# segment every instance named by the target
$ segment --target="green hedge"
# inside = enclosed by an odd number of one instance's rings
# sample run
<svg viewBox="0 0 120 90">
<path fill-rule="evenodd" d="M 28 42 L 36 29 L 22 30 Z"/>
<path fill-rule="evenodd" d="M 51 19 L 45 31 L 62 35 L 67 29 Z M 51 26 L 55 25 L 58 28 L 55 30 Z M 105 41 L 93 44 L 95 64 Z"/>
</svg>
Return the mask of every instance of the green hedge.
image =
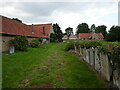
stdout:
<svg viewBox="0 0 120 90">
<path fill-rule="evenodd" d="M 94 47 L 94 48 L 98 46 L 101 46 L 102 45 L 101 41 L 78 41 L 80 42 L 76 42 L 77 47 L 79 44 L 81 48 L 85 48 L 89 49 L 90 47 Z"/>
<path fill-rule="evenodd" d="M 72 41 L 68 41 L 65 48 L 65 51 L 70 51 L 68 50 L 74 49 L 74 42 Z"/>
</svg>

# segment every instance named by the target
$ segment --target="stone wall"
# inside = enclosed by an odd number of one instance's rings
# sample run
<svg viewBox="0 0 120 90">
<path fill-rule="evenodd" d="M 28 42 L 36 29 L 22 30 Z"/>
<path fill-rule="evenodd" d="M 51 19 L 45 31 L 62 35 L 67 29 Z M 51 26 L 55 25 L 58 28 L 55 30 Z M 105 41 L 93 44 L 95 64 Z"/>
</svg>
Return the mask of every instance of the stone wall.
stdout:
<svg viewBox="0 0 120 90">
<path fill-rule="evenodd" d="M 15 37 L 9 36 L 0 36 L 1 39 L 2 37 L 1 43 L 0 41 L 2 49 L 0 52 L 0 53 L 3 52 L 9 52 L 9 46 L 10 48 L 9 44 L 9 40 L 13 39 Z"/>
<path fill-rule="evenodd" d="M 115 84 L 120 90 L 120 71 L 118 70 L 113 70 L 111 64 L 110 63 L 110 59 L 109 61 L 108 55 L 107 55 L 103 53 L 98 53 L 98 49 L 97 48 L 93 48 L 93 47 L 89 49 L 83 48 L 82 50 L 79 46 L 79 48 L 75 46 L 74 44 L 76 53 L 80 55 L 83 59 L 85 61 L 89 64 L 92 66 L 90 67 L 93 67 L 100 75 L 104 77 L 107 81 L 112 82 L 113 82 L 114 86 Z M 77 49 L 81 50 L 79 51 L 79 53 Z M 112 81 L 111 81 L 111 77 L 112 77 Z M 83 53 L 82 52 L 83 49 Z M 113 75 L 112 73 L 113 71 Z"/>
</svg>

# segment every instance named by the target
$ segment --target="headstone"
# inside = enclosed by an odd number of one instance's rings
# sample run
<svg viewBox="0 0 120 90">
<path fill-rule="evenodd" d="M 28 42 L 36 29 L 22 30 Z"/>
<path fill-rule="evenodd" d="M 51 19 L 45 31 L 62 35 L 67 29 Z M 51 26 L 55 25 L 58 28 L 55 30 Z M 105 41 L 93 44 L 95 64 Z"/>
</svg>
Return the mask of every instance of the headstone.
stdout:
<svg viewBox="0 0 120 90">
<path fill-rule="evenodd" d="M 101 67 L 100 63 L 100 59 L 98 55 L 98 50 L 99 49 L 95 48 L 95 68 L 99 73 L 100 71 L 100 67 Z"/>
<path fill-rule="evenodd" d="M 120 88 L 120 77 L 119 73 L 120 73 L 118 69 L 116 70 L 114 70 L 113 77 L 113 84 L 117 86 L 118 86 L 119 90 Z"/>
<path fill-rule="evenodd" d="M 101 72 L 102 76 L 104 76 L 109 82 L 110 80 L 110 73 L 111 75 L 110 70 L 110 63 L 107 55 L 103 53 L 100 53 L 100 60 L 101 68 Z"/>
<path fill-rule="evenodd" d="M 75 53 L 77 53 L 77 48 L 74 42 L 74 45 Z"/>
<path fill-rule="evenodd" d="M 89 63 L 89 49 L 86 49 L 85 53 L 86 55 L 86 62 Z"/>
<path fill-rule="evenodd" d="M 91 48 L 90 49 L 90 65 L 94 67 L 95 61 L 94 60 L 94 56 L 95 58 L 93 51 L 95 49 Z"/>
<path fill-rule="evenodd" d="M 15 52 L 14 46 L 10 46 L 10 54 L 14 53 L 14 50 Z"/>
<path fill-rule="evenodd" d="M 80 46 L 80 55 L 82 55 L 82 50 Z"/>
</svg>

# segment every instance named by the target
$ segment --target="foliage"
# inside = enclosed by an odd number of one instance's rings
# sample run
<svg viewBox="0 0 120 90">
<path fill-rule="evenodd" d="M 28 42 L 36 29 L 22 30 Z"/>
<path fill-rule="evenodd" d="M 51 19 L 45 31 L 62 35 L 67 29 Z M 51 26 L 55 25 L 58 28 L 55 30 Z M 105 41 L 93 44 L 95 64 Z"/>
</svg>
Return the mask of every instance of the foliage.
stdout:
<svg viewBox="0 0 120 90">
<path fill-rule="evenodd" d="M 61 42 L 64 40 L 62 40 L 63 34 L 63 33 L 61 29 L 57 23 L 55 24 L 53 24 L 53 28 L 55 35 L 56 33 L 57 39 L 60 43 Z"/>
<path fill-rule="evenodd" d="M 28 41 L 26 37 L 24 36 L 19 36 L 15 37 L 12 41 L 11 39 L 9 43 L 12 45 L 14 45 L 15 49 L 15 50 L 22 51 L 26 51 L 28 47 L 29 43 L 28 45 Z"/>
<path fill-rule="evenodd" d="M 95 24 L 92 24 L 91 29 L 90 27 L 90 32 L 95 32 L 96 26 L 95 28 Z"/>
<path fill-rule="evenodd" d="M 113 70 L 118 69 L 120 70 L 120 45 L 116 44 L 111 44 L 113 45 L 113 49 L 112 50 L 108 49 L 105 45 L 103 45 L 99 47 L 98 48 L 99 54 L 101 52 L 107 55 L 108 55 L 109 59 L 113 62 L 111 63 Z"/>
<path fill-rule="evenodd" d="M 22 23 L 22 20 L 21 20 L 17 18 L 12 18 L 12 19 L 17 21 L 21 23 Z"/>
<path fill-rule="evenodd" d="M 77 32 L 77 34 L 80 33 L 90 33 L 90 31 L 89 27 L 87 23 L 82 23 L 78 25 L 77 28 L 76 34 Z"/>
<path fill-rule="evenodd" d="M 57 39 L 57 34 L 51 33 L 50 36 L 50 42 L 55 42 Z"/>
<path fill-rule="evenodd" d="M 33 48 L 37 47 L 41 44 L 40 43 L 36 38 L 34 41 L 33 39 L 30 43 L 30 46 Z"/>
<path fill-rule="evenodd" d="M 110 52 L 109 56 L 112 61 L 112 65 L 114 70 L 117 69 L 119 69 L 120 71 L 120 46 L 116 46 L 112 52 Z"/>
<path fill-rule="evenodd" d="M 107 40 L 110 41 L 116 41 L 120 42 L 120 34 L 119 36 L 120 32 L 120 26 L 112 26 L 110 29 L 110 30 L 107 36 Z"/>
<path fill-rule="evenodd" d="M 102 33 L 105 38 L 106 38 L 107 33 L 106 28 L 108 28 L 104 25 L 103 25 L 96 27 L 96 28 L 95 32 L 98 33 Z"/>
<path fill-rule="evenodd" d="M 37 39 L 41 44 L 43 40 L 42 39 L 42 38 L 37 38 Z"/>
<path fill-rule="evenodd" d="M 72 41 L 68 41 L 65 48 L 65 51 L 70 51 L 68 50 L 74 49 L 74 42 Z"/>
<path fill-rule="evenodd" d="M 80 45 L 81 48 L 87 48 L 87 49 L 91 47 L 95 47 L 94 48 L 98 46 L 101 46 L 103 44 L 99 41 L 80 41 L 76 43 L 76 45 Z"/>
<path fill-rule="evenodd" d="M 72 34 L 73 34 L 73 28 L 69 27 L 65 29 L 65 31 L 68 37 L 69 36 Z"/>
</svg>

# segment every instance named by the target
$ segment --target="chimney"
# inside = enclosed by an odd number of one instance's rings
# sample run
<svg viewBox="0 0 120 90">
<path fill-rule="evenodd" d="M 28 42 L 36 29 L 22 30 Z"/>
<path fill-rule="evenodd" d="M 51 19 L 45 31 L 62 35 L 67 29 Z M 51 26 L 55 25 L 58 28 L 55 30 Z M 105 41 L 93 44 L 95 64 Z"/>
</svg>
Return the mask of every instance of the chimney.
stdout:
<svg viewBox="0 0 120 90">
<path fill-rule="evenodd" d="M 43 26 L 43 34 L 45 37 L 45 26 Z"/>
<path fill-rule="evenodd" d="M 34 25 L 32 23 L 32 34 L 34 34 Z"/>
</svg>

